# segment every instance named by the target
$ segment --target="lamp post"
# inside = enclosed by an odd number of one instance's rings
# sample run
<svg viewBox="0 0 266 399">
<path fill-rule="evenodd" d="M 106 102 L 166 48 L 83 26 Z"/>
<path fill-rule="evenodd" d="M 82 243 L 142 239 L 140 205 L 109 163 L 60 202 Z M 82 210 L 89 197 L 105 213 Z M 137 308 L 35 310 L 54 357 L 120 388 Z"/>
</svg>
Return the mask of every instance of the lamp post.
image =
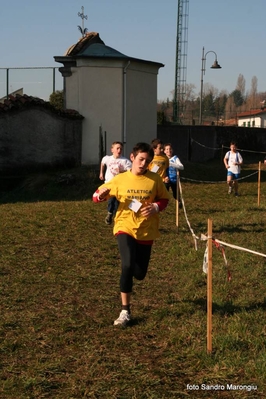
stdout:
<svg viewBox="0 0 266 399">
<path fill-rule="evenodd" d="M 215 55 L 215 60 L 212 66 L 210 67 L 213 69 L 221 69 L 221 67 L 218 63 L 217 58 L 217 54 L 213 51 L 211 50 L 207 52 L 204 55 L 204 48 L 203 46 L 202 55 L 202 59 L 201 78 L 200 97 L 200 107 L 199 120 L 199 124 L 202 125 L 202 106 L 203 88 L 203 77 L 205 73 L 206 65 L 206 57 L 208 53 L 214 53 Z"/>
</svg>

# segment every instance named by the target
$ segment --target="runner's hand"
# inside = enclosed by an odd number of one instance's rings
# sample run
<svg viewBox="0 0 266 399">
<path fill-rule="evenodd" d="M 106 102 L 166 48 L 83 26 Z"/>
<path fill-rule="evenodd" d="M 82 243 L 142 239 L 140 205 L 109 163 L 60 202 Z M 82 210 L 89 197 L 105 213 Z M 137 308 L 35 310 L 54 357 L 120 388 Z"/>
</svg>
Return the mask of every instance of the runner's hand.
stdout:
<svg viewBox="0 0 266 399">
<path fill-rule="evenodd" d="M 111 190 L 107 188 L 103 188 L 99 190 L 98 195 L 99 195 L 99 199 L 101 200 L 105 199 L 108 195 L 110 191 Z"/>
<path fill-rule="evenodd" d="M 147 218 L 156 213 L 158 213 L 158 211 L 159 209 L 157 204 L 153 203 L 145 203 L 141 209 L 140 211 L 142 216 Z"/>
</svg>

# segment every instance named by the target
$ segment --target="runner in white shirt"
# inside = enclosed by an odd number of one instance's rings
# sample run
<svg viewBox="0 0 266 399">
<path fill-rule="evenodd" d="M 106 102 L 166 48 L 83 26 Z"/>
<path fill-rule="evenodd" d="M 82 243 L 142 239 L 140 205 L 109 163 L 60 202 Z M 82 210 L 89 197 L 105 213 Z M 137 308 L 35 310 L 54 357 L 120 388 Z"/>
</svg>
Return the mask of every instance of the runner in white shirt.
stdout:
<svg viewBox="0 0 266 399">
<path fill-rule="evenodd" d="M 100 180 L 104 180 L 105 183 L 111 180 L 115 176 L 120 173 L 124 172 L 131 169 L 132 164 L 130 160 L 122 156 L 123 146 L 122 142 L 116 141 L 112 143 L 111 149 L 112 155 L 107 155 L 102 158 L 100 166 L 100 172 L 99 176 Z M 114 197 L 109 199 L 107 208 L 108 212 L 105 221 L 106 224 L 111 225 L 119 204 L 116 198 Z"/>
<path fill-rule="evenodd" d="M 227 170 L 227 183 L 229 187 L 228 190 L 228 194 L 232 194 L 232 188 L 234 187 L 235 192 L 235 196 L 238 196 L 238 180 L 240 176 L 241 168 L 242 163 L 243 165 L 243 159 L 241 155 L 237 150 L 237 146 L 235 142 L 231 142 L 230 145 L 230 151 L 229 151 L 225 154 L 224 161 L 225 166 Z"/>
</svg>

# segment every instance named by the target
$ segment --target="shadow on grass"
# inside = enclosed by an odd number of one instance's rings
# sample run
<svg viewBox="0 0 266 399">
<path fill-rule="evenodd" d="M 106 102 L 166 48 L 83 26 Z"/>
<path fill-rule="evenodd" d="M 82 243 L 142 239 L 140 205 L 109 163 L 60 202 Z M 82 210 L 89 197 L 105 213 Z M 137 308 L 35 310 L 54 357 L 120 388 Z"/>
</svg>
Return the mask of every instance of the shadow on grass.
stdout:
<svg viewBox="0 0 266 399">
<path fill-rule="evenodd" d="M 228 224 L 221 227 L 223 228 L 218 229 L 214 229 L 214 233 L 220 233 L 224 232 L 231 233 L 245 233 L 248 231 L 256 232 L 261 233 L 259 232 L 264 232 L 265 230 L 264 224 L 252 223 L 243 223 L 245 224 L 237 225 L 230 225 Z"/>
<path fill-rule="evenodd" d="M 0 204 L 23 202 L 29 203 L 33 202 L 52 201 L 80 201 L 90 199 L 97 187 L 102 184 L 98 177 L 98 172 L 94 169 L 87 167 L 78 168 L 67 170 L 59 170 L 29 174 L 29 175 L 5 178 L 0 178 Z"/>
<path fill-rule="evenodd" d="M 242 313 L 243 311 L 248 313 L 258 309 L 266 310 L 266 298 L 262 301 L 255 303 L 251 303 L 250 305 L 246 306 L 238 306 L 233 304 L 231 300 L 227 301 L 221 305 L 213 302 L 212 306 L 213 314 L 218 314 L 222 316 L 227 315 L 231 315 L 231 316 L 238 313 Z M 200 299 L 192 300 L 186 300 L 182 301 L 185 303 L 189 303 L 195 305 L 195 311 L 201 308 L 202 311 L 207 311 L 207 303 L 206 298 L 198 298 Z"/>
<path fill-rule="evenodd" d="M 146 322 L 146 318 L 140 317 L 134 317 L 130 322 L 128 326 L 131 327 L 133 327 L 138 325 L 142 325 Z"/>
<path fill-rule="evenodd" d="M 214 238 L 219 238 L 214 236 L 223 233 L 245 233 L 249 232 L 256 233 L 262 233 L 266 230 L 263 223 L 260 224 L 256 223 L 242 223 L 241 225 L 231 224 L 232 225 L 228 224 L 222 226 L 218 228 L 216 226 L 213 228 L 213 232 Z M 201 231 L 206 231 L 206 223 L 201 222 L 203 223 L 197 223 L 193 225 L 193 228 L 196 232 L 196 230 Z M 164 229 L 160 229 L 160 231 L 165 233 L 169 232 L 168 230 Z"/>
</svg>

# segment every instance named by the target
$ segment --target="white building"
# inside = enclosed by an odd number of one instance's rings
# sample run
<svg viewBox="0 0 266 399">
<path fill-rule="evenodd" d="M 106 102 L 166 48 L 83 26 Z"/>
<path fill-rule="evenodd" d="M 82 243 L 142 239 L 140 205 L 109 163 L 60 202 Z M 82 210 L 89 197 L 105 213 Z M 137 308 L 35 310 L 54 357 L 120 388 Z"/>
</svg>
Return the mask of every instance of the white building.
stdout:
<svg viewBox="0 0 266 399">
<path fill-rule="evenodd" d="M 106 149 L 109 154 L 112 141 L 120 141 L 124 143 L 124 155 L 128 157 L 133 146 L 138 142 L 144 141 L 150 143 L 157 135 L 157 77 L 159 69 L 165 65 L 160 63 L 138 59 L 127 56 L 104 44 L 98 33 L 90 32 L 69 48 L 64 56 L 54 56 L 55 60 L 65 65 L 59 69 L 64 79 L 65 108 L 76 110 L 84 117 L 82 131 L 82 164 L 99 164 L 99 128 L 106 132 Z"/>
<path fill-rule="evenodd" d="M 238 124 L 239 127 L 251 127 L 266 128 L 266 109 L 254 109 L 252 110 L 240 113 L 237 114 Z"/>
</svg>

